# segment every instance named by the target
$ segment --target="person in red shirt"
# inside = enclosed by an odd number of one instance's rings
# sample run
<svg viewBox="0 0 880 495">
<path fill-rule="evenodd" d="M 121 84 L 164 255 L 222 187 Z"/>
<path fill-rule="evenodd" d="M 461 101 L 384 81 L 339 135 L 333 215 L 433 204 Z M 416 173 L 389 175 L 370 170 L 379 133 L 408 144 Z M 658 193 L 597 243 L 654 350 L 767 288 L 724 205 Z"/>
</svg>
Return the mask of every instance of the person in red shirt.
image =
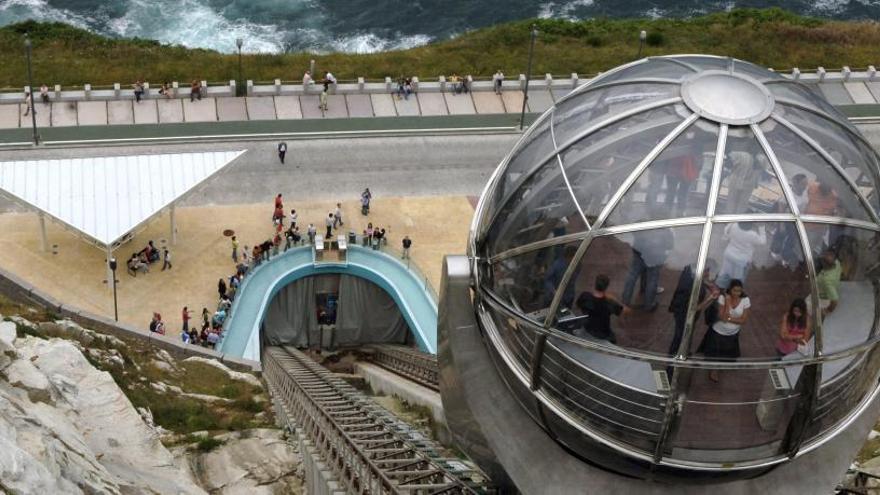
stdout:
<svg viewBox="0 0 880 495">
<path fill-rule="evenodd" d="M 184 306 L 182 310 L 182 329 L 184 333 L 189 333 L 189 323 L 191 311 L 189 311 L 187 306 Z"/>
</svg>

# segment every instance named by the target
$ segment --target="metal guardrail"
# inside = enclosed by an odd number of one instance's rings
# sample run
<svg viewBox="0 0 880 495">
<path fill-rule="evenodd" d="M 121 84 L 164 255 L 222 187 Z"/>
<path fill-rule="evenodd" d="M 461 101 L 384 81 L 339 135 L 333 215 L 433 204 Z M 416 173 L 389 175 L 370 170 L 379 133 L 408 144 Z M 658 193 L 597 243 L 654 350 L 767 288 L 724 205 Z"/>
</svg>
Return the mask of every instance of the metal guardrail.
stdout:
<svg viewBox="0 0 880 495">
<path fill-rule="evenodd" d="M 292 428 L 297 428 L 312 441 L 323 459 L 349 493 L 362 494 L 476 494 L 485 491 L 470 486 L 456 475 L 467 471 L 461 464 L 442 459 L 433 448 L 433 443 L 402 423 L 365 396 L 294 348 L 269 347 L 263 351 L 264 373 L 281 419 Z"/>
<path fill-rule="evenodd" d="M 410 347 L 398 345 L 372 345 L 368 347 L 373 350 L 371 362 L 377 365 L 433 390 L 439 391 L 439 368 L 436 356 L 422 352 Z"/>
</svg>

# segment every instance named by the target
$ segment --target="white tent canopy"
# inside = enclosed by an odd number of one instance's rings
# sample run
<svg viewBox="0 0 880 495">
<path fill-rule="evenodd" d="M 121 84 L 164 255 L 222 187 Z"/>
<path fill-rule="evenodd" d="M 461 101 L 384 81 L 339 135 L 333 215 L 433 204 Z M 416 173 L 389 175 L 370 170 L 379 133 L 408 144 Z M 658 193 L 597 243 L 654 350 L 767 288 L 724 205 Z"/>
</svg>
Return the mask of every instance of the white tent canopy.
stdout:
<svg viewBox="0 0 880 495">
<path fill-rule="evenodd" d="M 80 232 L 100 246 L 111 249 L 124 240 L 126 236 L 166 208 L 171 206 L 185 194 L 225 167 L 245 151 L 226 151 L 61 159 L 0 162 L 0 189 L 31 207 Z"/>
</svg>

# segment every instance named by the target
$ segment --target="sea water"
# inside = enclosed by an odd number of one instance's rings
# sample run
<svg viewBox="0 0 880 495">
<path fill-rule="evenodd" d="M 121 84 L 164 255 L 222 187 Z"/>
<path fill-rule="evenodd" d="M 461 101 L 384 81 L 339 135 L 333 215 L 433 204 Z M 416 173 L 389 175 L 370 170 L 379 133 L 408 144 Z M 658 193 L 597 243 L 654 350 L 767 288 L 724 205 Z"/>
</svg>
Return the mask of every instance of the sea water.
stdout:
<svg viewBox="0 0 880 495">
<path fill-rule="evenodd" d="M 513 20 L 537 17 L 579 19 L 598 17 L 684 17 L 742 7 L 781 7 L 801 14 L 840 19 L 880 19 L 880 0 L 540 0 L 536 1 L 518 0 L 0 0 L 0 25 L 31 19 L 43 21 L 61 21 L 108 36 L 156 39 L 162 42 L 232 52 L 236 50 L 235 39 L 242 38 L 245 52 L 276 52 L 307 50 L 316 51 L 371 52 L 407 48 L 451 37 L 467 30 Z"/>
</svg>

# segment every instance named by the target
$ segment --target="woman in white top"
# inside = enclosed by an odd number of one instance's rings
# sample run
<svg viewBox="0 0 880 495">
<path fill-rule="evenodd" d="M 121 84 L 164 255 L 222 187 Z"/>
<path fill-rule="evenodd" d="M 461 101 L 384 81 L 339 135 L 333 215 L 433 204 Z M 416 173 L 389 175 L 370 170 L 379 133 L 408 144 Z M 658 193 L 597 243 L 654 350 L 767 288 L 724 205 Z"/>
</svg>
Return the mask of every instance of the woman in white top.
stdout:
<svg viewBox="0 0 880 495">
<path fill-rule="evenodd" d="M 748 296 L 744 293 L 742 280 L 732 279 L 724 295 L 719 295 L 717 299 L 717 317 L 710 320 L 712 322 L 698 350 L 708 358 L 713 359 L 734 360 L 740 357 L 739 335 L 741 328 L 747 321 L 751 304 Z M 718 378 L 717 371 L 713 370 L 709 375 L 711 380 L 717 382 Z"/>
<path fill-rule="evenodd" d="M 729 241 L 723 253 L 723 258 L 717 281 L 717 285 L 722 288 L 727 288 L 732 279 L 746 280 L 748 268 L 754 255 L 755 248 L 765 243 L 766 239 L 763 226 L 756 228 L 756 223 L 740 222 L 727 225 L 724 235 Z"/>
</svg>

